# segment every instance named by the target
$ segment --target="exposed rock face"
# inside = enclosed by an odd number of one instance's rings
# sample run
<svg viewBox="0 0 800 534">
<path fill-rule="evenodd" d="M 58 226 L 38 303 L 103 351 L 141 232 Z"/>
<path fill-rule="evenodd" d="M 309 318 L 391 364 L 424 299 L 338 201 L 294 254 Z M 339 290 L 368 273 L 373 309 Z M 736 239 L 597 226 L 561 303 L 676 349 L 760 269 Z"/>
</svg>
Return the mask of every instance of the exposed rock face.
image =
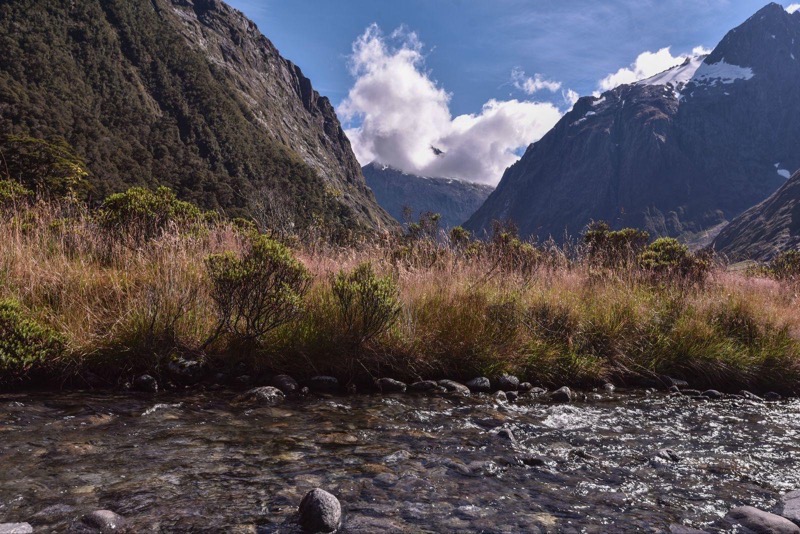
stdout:
<svg viewBox="0 0 800 534">
<path fill-rule="evenodd" d="M 272 215 L 300 225 L 313 215 L 349 228 L 394 228 L 396 223 L 376 204 L 329 100 L 318 94 L 297 66 L 280 56 L 273 44 L 240 12 L 217 0 L 84 0 L 45 3 L 25 0 L 0 4 L 0 37 L 5 52 L 0 59 L 0 132 L 42 136 L 63 135 L 87 161 L 98 197 L 131 185 L 169 184 L 179 195 L 209 208 L 224 208 L 229 214 L 279 211 Z"/>
<path fill-rule="evenodd" d="M 732 260 L 736 261 L 748 259 L 767 261 L 780 252 L 800 248 L 800 172 L 797 172 L 788 182 L 766 200 L 743 213 L 723 229 L 714 241 L 713 246 L 717 251 L 726 255 Z"/>
<path fill-rule="evenodd" d="M 429 212 L 441 214 L 441 227 L 448 228 L 461 225 L 479 208 L 494 189 L 490 186 L 451 179 L 422 177 L 409 174 L 374 162 L 362 168 L 368 186 L 372 189 L 379 204 L 398 221 L 405 222 L 407 208 L 411 219 L 416 220 L 422 215 Z"/>
<path fill-rule="evenodd" d="M 779 4 L 770 4 L 728 34 L 708 57 L 693 60 L 650 79 L 608 91 L 600 97 L 583 97 L 544 138 L 529 147 L 521 160 L 507 170 L 495 192 L 467 223 L 467 228 L 479 233 L 490 230 L 493 220 L 514 220 L 523 236 L 562 238 L 579 234 L 590 220 L 607 220 L 615 226 L 638 226 L 656 235 L 689 236 L 707 244 L 723 223 L 767 197 L 785 183 L 789 171 L 800 167 L 800 107 L 792 104 L 800 99 L 800 13 L 789 14 Z"/>
</svg>

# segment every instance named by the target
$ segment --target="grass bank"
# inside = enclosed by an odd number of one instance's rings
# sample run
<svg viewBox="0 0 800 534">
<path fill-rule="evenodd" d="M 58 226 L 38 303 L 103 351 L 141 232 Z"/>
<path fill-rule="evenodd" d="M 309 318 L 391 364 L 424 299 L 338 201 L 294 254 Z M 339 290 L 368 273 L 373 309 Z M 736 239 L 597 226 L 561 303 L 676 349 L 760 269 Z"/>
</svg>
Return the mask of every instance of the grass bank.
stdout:
<svg viewBox="0 0 800 534">
<path fill-rule="evenodd" d="M 768 271 L 732 273 L 709 258 L 696 257 L 667 239 L 652 244 L 639 232 L 619 233 L 595 224 L 581 242 L 564 247 L 520 242 L 508 229 L 498 228 L 491 240 L 478 243 L 459 230 L 440 236 L 433 217 L 412 226 L 406 236 L 386 236 L 382 241 L 337 248 L 312 235 L 263 237 L 249 223 L 209 217 L 161 191 L 160 196 L 141 192 L 113 199 L 96 212 L 75 201 L 37 201 L 26 195 L 8 195 L 0 219 L 0 383 L 3 387 L 119 385 L 144 372 L 166 378 L 171 360 L 201 361 L 210 373 L 262 375 L 283 371 L 299 378 L 328 373 L 345 382 L 368 383 L 375 377 L 388 376 L 408 381 L 431 378 L 468 378 L 510 371 L 535 385 L 589 387 L 608 382 L 638 386 L 664 374 L 687 380 L 693 387 L 800 393 L 800 298 L 796 281 L 769 275 Z"/>
</svg>

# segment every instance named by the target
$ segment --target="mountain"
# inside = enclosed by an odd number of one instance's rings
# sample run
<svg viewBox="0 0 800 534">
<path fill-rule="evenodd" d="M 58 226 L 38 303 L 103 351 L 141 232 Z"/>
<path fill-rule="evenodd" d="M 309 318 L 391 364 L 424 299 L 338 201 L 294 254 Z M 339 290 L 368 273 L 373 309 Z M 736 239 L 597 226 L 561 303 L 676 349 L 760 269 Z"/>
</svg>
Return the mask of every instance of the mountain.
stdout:
<svg viewBox="0 0 800 534">
<path fill-rule="evenodd" d="M 483 203 L 494 188 L 490 186 L 451 179 L 423 177 L 407 174 L 393 168 L 375 163 L 371 163 L 362 169 L 368 186 L 372 189 L 380 205 L 398 221 L 405 221 L 407 208 L 412 219 L 417 220 L 421 214 L 428 212 L 441 214 L 441 227 L 450 228 L 463 224 Z"/>
<path fill-rule="evenodd" d="M 715 250 L 726 255 L 732 260 L 737 261 L 749 259 L 766 261 L 770 259 L 778 253 L 787 250 L 800 250 L 800 171 L 798 171 L 776 192 L 766 200 L 745 212 L 735 219 L 720 232 L 713 244 Z"/>
<path fill-rule="evenodd" d="M 319 95 L 298 67 L 282 57 L 270 41 L 242 13 L 217 0 L 16 0 L 0 4 L 0 133 L 65 138 L 87 162 L 98 198 L 133 185 L 170 185 L 183 198 L 236 215 L 272 208 L 302 224 L 315 218 L 347 228 L 372 229 L 397 225 L 375 202 L 329 100 Z"/>
<path fill-rule="evenodd" d="M 721 228 L 724 223 L 770 195 L 787 181 L 788 170 L 800 167 L 800 33 L 800 12 L 790 14 L 774 2 L 728 33 L 710 55 L 692 60 L 650 79 L 610 90 L 598 97 L 583 97 L 543 139 L 529 146 L 522 158 L 506 171 L 495 192 L 467 223 L 468 229 L 481 233 L 489 229 L 493 220 L 514 220 L 523 235 L 543 238 L 579 234 L 590 220 L 606 220 L 616 227 L 629 226 L 644 228 L 654 235 L 682 236 L 688 240 L 701 240 Z"/>
</svg>

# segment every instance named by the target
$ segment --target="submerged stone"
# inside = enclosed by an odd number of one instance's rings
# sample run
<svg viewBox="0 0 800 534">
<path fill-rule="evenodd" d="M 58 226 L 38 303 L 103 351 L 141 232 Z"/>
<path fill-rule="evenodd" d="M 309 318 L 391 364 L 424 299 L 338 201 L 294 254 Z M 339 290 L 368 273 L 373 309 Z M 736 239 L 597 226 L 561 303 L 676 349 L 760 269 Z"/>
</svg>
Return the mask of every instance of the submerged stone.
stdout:
<svg viewBox="0 0 800 534">
<path fill-rule="evenodd" d="M 265 405 L 276 405 L 282 403 L 285 399 L 284 393 L 280 390 L 271 386 L 264 386 L 262 387 L 254 388 L 237 397 L 236 401 L 238 402 L 255 403 Z"/>
<path fill-rule="evenodd" d="M 100 530 L 103 533 L 121 532 L 126 526 L 126 520 L 121 516 L 109 510 L 98 510 L 83 516 L 83 523 Z"/>
<path fill-rule="evenodd" d="M 299 523 L 305 532 L 310 533 L 327 533 L 334 532 L 340 528 L 342 512 L 340 502 L 335 496 L 324 490 L 317 488 L 307 493 L 303 499 L 299 507 Z"/>
</svg>

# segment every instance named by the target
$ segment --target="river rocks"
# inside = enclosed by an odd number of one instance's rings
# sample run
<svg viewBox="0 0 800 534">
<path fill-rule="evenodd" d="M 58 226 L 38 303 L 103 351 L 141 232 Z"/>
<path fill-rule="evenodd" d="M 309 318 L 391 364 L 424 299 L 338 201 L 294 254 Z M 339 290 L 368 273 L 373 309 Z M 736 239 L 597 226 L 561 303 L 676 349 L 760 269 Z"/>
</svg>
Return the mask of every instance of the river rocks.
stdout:
<svg viewBox="0 0 800 534">
<path fill-rule="evenodd" d="M 548 391 L 543 388 L 539 387 L 532 387 L 527 393 L 531 396 L 535 398 L 546 394 L 547 392 Z"/>
<path fill-rule="evenodd" d="M 133 389 L 140 392 L 157 393 L 158 391 L 158 384 L 155 378 L 148 374 L 143 374 L 135 378 L 133 382 Z"/>
<path fill-rule="evenodd" d="M 504 374 L 497 378 L 494 385 L 495 389 L 507 392 L 512 391 L 516 391 L 520 388 L 520 383 L 519 379 L 515 376 L 508 374 Z"/>
<path fill-rule="evenodd" d="M 500 441 L 510 442 L 513 445 L 517 445 L 517 441 L 513 433 L 510 429 L 506 428 L 502 428 L 493 434 L 494 437 Z"/>
<path fill-rule="evenodd" d="M 29 534 L 33 533 L 33 529 L 29 523 L 2 523 L 0 526 L 0 534 Z"/>
<path fill-rule="evenodd" d="M 778 506 L 777 513 L 790 520 L 795 524 L 800 525 L 800 491 L 793 491 L 788 493 L 782 497 Z"/>
<path fill-rule="evenodd" d="M 382 378 L 377 380 L 376 384 L 380 391 L 384 393 L 404 393 L 408 387 L 405 383 L 389 378 Z"/>
<path fill-rule="evenodd" d="M 763 398 L 751 392 L 746 390 L 743 390 L 739 392 L 739 394 L 742 398 L 755 402 L 763 402 Z"/>
<path fill-rule="evenodd" d="M 280 390 L 271 386 L 264 386 L 262 387 L 254 388 L 237 397 L 236 402 L 245 403 L 249 403 L 272 406 L 282 403 L 285 399 L 284 393 Z"/>
<path fill-rule="evenodd" d="M 466 386 L 452 380 L 439 380 L 438 385 L 445 388 L 448 392 L 458 394 L 456 395 L 469 396 L 470 394 L 470 389 Z"/>
<path fill-rule="evenodd" d="M 305 532 L 312 533 L 326 533 L 335 532 L 340 527 L 342 514 L 341 505 L 338 499 L 333 495 L 321 489 L 317 488 L 307 493 L 303 499 L 299 507 L 299 523 Z"/>
<path fill-rule="evenodd" d="M 336 393 L 340 391 L 339 381 L 335 377 L 327 376 L 316 376 L 309 379 L 308 386 L 311 392 L 318 393 Z"/>
<path fill-rule="evenodd" d="M 779 401 L 783 398 L 782 397 L 781 395 L 775 392 L 768 392 L 764 394 L 764 400 L 773 402 L 775 401 Z"/>
<path fill-rule="evenodd" d="M 507 394 L 503 391 L 496 391 L 494 395 L 494 399 L 499 402 L 508 402 L 508 398 Z"/>
<path fill-rule="evenodd" d="M 123 531 L 126 527 L 126 520 L 121 516 L 109 510 L 98 510 L 83 516 L 83 522 L 87 525 L 95 528 L 99 530 L 103 533 L 110 533 Z"/>
<path fill-rule="evenodd" d="M 716 390 L 710 389 L 701 393 L 701 396 L 711 399 L 715 400 L 723 398 L 724 395 L 720 392 Z"/>
<path fill-rule="evenodd" d="M 512 403 L 517 401 L 519 396 L 517 392 L 515 391 L 509 391 L 505 393 L 507 401 Z"/>
<path fill-rule="evenodd" d="M 491 383 L 489 379 L 485 377 L 477 377 L 465 383 L 466 387 L 473 393 L 487 393 L 492 391 Z"/>
<path fill-rule="evenodd" d="M 564 386 L 555 391 L 550 395 L 550 399 L 556 402 L 560 402 L 567 403 L 573 401 L 573 393 L 569 387 Z"/>
<path fill-rule="evenodd" d="M 533 389 L 533 385 L 528 382 L 524 382 L 519 385 L 518 390 L 520 392 L 525 393 L 529 392 Z"/>
<path fill-rule="evenodd" d="M 669 528 L 669 534 L 708 534 L 708 532 L 706 531 L 678 524 L 671 524 Z"/>
<path fill-rule="evenodd" d="M 194 360 L 190 360 L 182 357 L 178 357 L 170 361 L 167 365 L 167 370 L 171 378 L 177 382 L 187 385 L 192 385 L 196 384 L 202 380 L 206 371 L 206 367 L 202 362 Z"/>
<path fill-rule="evenodd" d="M 732 527 L 744 527 L 744 532 L 752 532 L 756 534 L 800 534 L 800 527 L 783 517 L 760 510 L 750 506 L 743 506 L 732 509 L 725 517 L 724 521 Z"/>
<path fill-rule="evenodd" d="M 669 448 L 663 448 L 656 452 L 655 458 L 661 459 L 667 461 L 675 463 L 680 462 L 681 458 L 675 451 Z"/>
<path fill-rule="evenodd" d="M 602 387 L 603 390 L 608 393 L 614 393 L 616 389 L 616 388 L 613 384 L 609 383 L 604 383 Z"/>
<path fill-rule="evenodd" d="M 684 380 L 673 378 L 666 375 L 662 375 L 658 377 L 660 383 L 664 389 L 668 389 L 675 386 L 681 389 L 688 388 L 688 383 Z"/>
<path fill-rule="evenodd" d="M 436 382 L 429 380 L 424 381 L 419 381 L 412 384 L 408 387 L 408 390 L 415 393 L 428 393 L 439 392 L 445 389 Z"/>
<path fill-rule="evenodd" d="M 293 396 L 300 393 L 300 387 L 297 381 L 289 375 L 281 374 L 273 377 L 269 385 L 280 390 L 285 396 Z"/>
</svg>

